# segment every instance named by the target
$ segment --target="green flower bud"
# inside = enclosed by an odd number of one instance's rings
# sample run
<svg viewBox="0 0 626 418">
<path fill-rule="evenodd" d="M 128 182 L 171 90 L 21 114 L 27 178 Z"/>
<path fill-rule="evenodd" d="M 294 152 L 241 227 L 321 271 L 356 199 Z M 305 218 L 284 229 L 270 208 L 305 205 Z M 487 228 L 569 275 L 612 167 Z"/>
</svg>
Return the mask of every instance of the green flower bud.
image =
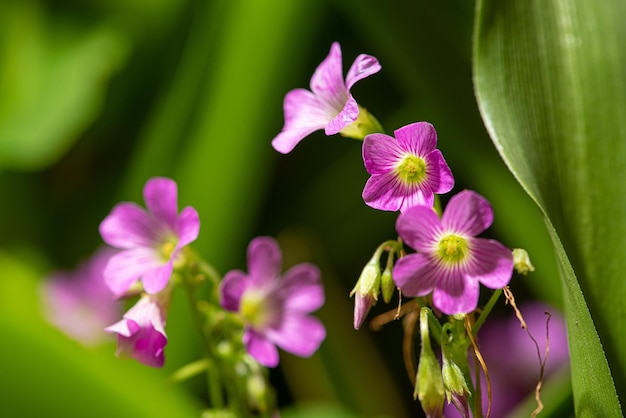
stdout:
<svg viewBox="0 0 626 418">
<path fill-rule="evenodd" d="M 393 281 L 392 272 L 393 263 L 388 263 L 381 276 L 381 288 L 383 299 L 385 303 L 390 303 L 391 299 L 396 288 L 395 282 Z M 389 258 L 392 259 L 392 255 L 390 253 Z"/>
<path fill-rule="evenodd" d="M 420 402 L 427 417 L 443 417 L 443 411 L 445 390 L 440 365 L 431 347 L 428 319 L 429 308 L 423 307 L 420 312 L 420 325 L 421 345 L 420 358 L 417 371 L 414 395 Z"/>
<path fill-rule="evenodd" d="M 520 274 L 525 275 L 529 272 L 533 272 L 535 269 L 530 260 L 528 253 L 523 249 L 513 249 L 512 254 L 513 252 L 514 267 L 516 271 Z"/>
<path fill-rule="evenodd" d="M 444 353 L 442 373 L 446 397 L 449 403 L 452 401 L 463 417 L 469 417 L 469 397 L 471 393 L 469 389 L 463 373 L 458 365 L 452 361 L 446 358 Z"/>
</svg>

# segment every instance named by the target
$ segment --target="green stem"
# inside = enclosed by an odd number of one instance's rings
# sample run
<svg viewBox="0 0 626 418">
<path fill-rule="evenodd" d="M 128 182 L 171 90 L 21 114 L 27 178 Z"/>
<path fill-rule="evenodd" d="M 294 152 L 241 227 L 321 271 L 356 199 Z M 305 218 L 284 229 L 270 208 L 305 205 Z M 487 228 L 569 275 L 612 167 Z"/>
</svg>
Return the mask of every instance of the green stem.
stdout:
<svg viewBox="0 0 626 418">
<path fill-rule="evenodd" d="M 221 373 L 216 361 L 216 356 L 213 350 L 212 344 L 205 332 L 199 310 L 198 305 L 194 292 L 194 287 L 184 277 L 183 281 L 190 305 L 193 320 L 202 341 L 203 350 L 207 363 L 207 380 L 209 400 L 214 408 L 221 409 L 224 407 L 224 401 L 222 391 Z"/>
<path fill-rule="evenodd" d="M 493 308 L 502 293 L 502 289 L 498 289 L 494 291 L 494 292 L 483 310 L 474 324 L 472 328 L 472 335 L 476 336 L 480 328 L 483 324 Z"/>
</svg>

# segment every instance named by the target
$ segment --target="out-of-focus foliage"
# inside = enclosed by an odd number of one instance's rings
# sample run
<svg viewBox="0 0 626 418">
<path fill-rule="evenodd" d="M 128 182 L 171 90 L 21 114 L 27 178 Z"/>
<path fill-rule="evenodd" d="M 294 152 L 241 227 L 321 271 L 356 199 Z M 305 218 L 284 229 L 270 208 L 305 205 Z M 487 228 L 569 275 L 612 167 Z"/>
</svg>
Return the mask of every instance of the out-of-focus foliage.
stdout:
<svg viewBox="0 0 626 418">
<path fill-rule="evenodd" d="M 101 109 L 108 80 L 124 61 L 128 46 L 123 37 L 110 26 L 102 22 L 86 23 L 62 16 L 55 16 L 40 3 L 29 1 L 4 1 L 0 6 L 0 91 L 0 168 L 41 169 L 57 161 L 97 116 Z"/>
</svg>

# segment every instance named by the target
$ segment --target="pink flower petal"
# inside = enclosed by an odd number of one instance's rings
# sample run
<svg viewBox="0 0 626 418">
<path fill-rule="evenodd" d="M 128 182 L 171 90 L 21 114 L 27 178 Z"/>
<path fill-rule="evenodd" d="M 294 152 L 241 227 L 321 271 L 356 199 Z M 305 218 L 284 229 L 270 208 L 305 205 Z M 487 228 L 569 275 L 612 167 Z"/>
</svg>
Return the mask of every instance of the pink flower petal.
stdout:
<svg viewBox="0 0 626 418">
<path fill-rule="evenodd" d="M 272 329 L 267 331 L 268 336 L 280 347 L 286 351 L 301 357 L 310 357 L 320 346 L 326 335 L 326 331 L 324 326 L 317 318 L 309 316 L 290 314 L 292 315 L 286 315 L 281 323 L 281 327 L 277 330 Z"/>
<path fill-rule="evenodd" d="M 427 173 L 426 182 L 428 187 L 433 193 L 442 194 L 449 192 L 454 186 L 454 178 L 450 169 L 438 148 L 428 154 L 424 159 L 427 166 Z"/>
<path fill-rule="evenodd" d="M 155 294 L 161 291 L 166 287 L 170 277 L 171 277 L 173 270 L 173 264 L 171 260 L 163 265 L 156 268 L 145 271 L 142 277 L 142 281 L 144 289 L 148 294 Z"/>
<path fill-rule="evenodd" d="M 235 312 L 239 310 L 241 297 L 248 287 L 250 283 L 249 277 L 245 272 L 238 270 L 234 270 L 227 273 L 220 284 L 219 290 L 220 296 L 221 306 L 226 309 Z"/>
<path fill-rule="evenodd" d="M 331 46 L 330 53 L 317 68 L 312 77 L 310 85 L 312 92 L 324 103 L 335 109 L 338 114 L 344 106 L 348 98 L 348 90 L 344 82 L 343 76 L 342 57 L 340 45 L 335 41 Z"/>
<path fill-rule="evenodd" d="M 152 367 L 162 367 L 164 363 L 164 348 L 167 343 L 167 337 L 164 330 L 165 320 L 163 313 L 157 301 L 151 297 L 144 296 L 125 314 L 122 320 L 105 329 L 108 332 L 118 334 L 118 343 L 117 356 L 134 357 L 138 361 Z"/>
<path fill-rule="evenodd" d="M 402 186 L 398 181 L 394 173 L 389 173 L 380 175 L 373 175 L 367 181 L 362 194 L 362 198 L 367 205 L 375 209 L 389 211 L 397 211 L 402 207 L 405 199 Z"/>
<path fill-rule="evenodd" d="M 251 284 L 258 287 L 270 284 L 280 276 L 280 272 L 282 261 L 282 257 L 280 249 L 275 240 L 269 237 L 258 237 L 251 241 L 248 247 L 248 272 L 251 279 Z"/>
<path fill-rule="evenodd" d="M 269 341 L 263 336 L 252 329 L 247 329 L 244 334 L 243 339 L 244 344 L 248 353 L 258 361 L 258 362 L 267 367 L 276 367 L 279 362 L 279 356 L 278 351 L 274 344 Z"/>
<path fill-rule="evenodd" d="M 436 148 L 437 138 L 436 132 L 434 128 L 430 123 L 424 122 L 419 122 L 407 125 L 394 131 L 394 135 L 398 142 L 400 147 L 407 152 L 422 158 Z"/>
<path fill-rule="evenodd" d="M 376 133 L 368 135 L 364 138 L 362 150 L 363 158 L 365 167 L 368 173 L 373 174 L 385 174 L 393 170 L 397 164 L 402 158 L 405 152 L 394 138 L 385 134 Z"/>
<path fill-rule="evenodd" d="M 509 282 L 512 276 L 514 266 L 513 261 L 512 251 L 500 243 L 494 240 L 479 238 L 474 238 L 472 241 L 472 247 L 471 251 L 473 268 L 468 274 L 471 277 L 478 280 L 487 287 L 493 289 L 499 289 L 505 287 Z"/>
<path fill-rule="evenodd" d="M 397 286 L 401 289 L 403 294 L 410 297 L 421 296 L 425 296 L 431 292 L 439 279 L 438 271 L 435 266 L 427 257 L 419 253 L 407 255 L 399 259 L 395 264 L 393 271 L 393 279 Z"/>
<path fill-rule="evenodd" d="M 199 216 L 196 210 L 192 207 L 185 207 L 176 220 L 176 232 L 178 236 L 178 240 L 177 247 L 180 248 L 187 245 L 196 240 L 199 234 L 200 225 Z"/>
<path fill-rule="evenodd" d="M 348 72 L 346 78 L 346 86 L 348 90 L 358 81 L 376 73 L 381 70 L 381 66 L 376 58 L 370 55 L 362 54 L 355 59 Z"/>
<path fill-rule="evenodd" d="M 476 309 L 478 303 L 479 289 L 479 284 L 477 280 L 467 278 L 457 272 L 454 272 L 438 282 L 433 292 L 433 305 L 443 313 L 449 315 L 461 313 L 469 313 Z"/>
<path fill-rule="evenodd" d="M 445 229 L 464 234 L 474 236 L 479 234 L 488 228 L 493 221 L 493 211 L 488 201 L 482 196 L 475 192 L 468 190 L 464 190 L 451 198 L 442 216 L 442 223 Z"/>
<path fill-rule="evenodd" d="M 140 246 L 139 248 L 122 251 L 112 256 L 104 269 L 103 275 L 106 283 L 112 293 L 118 297 L 123 295 L 135 281 L 139 280 L 142 275 L 147 271 L 157 268 L 163 264 L 154 251 Z"/>
<path fill-rule="evenodd" d="M 345 102 L 344 106 L 340 110 L 332 120 L 326 125 L 325 130 L 325 134 L 328 136 L 333 135 L 340 132 L 344 128 L 352 123 L 357 119 L 359 112 L 358 104 L 354 98 L 350 94 Z"/>
<path fill-rule="evenodd" d="M 438 235 L 441 231 L 440 221 L 437 215 L 431 207 L 423 206 L 414 206 L 401 213 L 396 222 L 396 229 L 398 233 L 402 238 L 410 247 L 422 252 L 429 253 L 433 251 L 433 247 L 436 243 Z"/>
<path fill-rule="evenodd" d="M 323 288 L 320 279 L 320 272 L 316 265 L 304 263 L 295 266 L 286 272 L 277 292 L 278 296 L 284 301 L 286 310 L 308 313 L 318 309 L 323 305 L 325 300 Z"/>
<path fill-rule="evenodd" d="M 175 182 L 168 178 L 155 177 L 148 180 L 144 188 L 144 199 L 147 207 L 152 214 L 155 220 L 160 224 L 166 225 L 174 232 L 178 210 L 177 203 L 177 186 Z"/>
<path fill-rule="evenodd" d="M 132 248 L 138 246 L 149 246 L 153 244 L 159 232 L 154 229 L 153 222 L 151 218 L 144 209 L 133 203 L 123 202 L 115 206 L 111 212 L 101 223 L 99 227 L 100 234 L 105 242 L 114 247 L 122 249 Z"/>
<path fill-rule="evenodd" d="M 272 146 L 278 151 L 284 154 L 290 153 L 300 141 L 313 132 L 319 130 L 324 129 L 329 122 L 336 116 L 337 110 L 324 104 L 312 92 L 302 89 L 296 89 L 291 91 L 285 96 L 284 103 L 285 124 L 280 134 L 275 137 L 272 142 Z"/>
</svg>

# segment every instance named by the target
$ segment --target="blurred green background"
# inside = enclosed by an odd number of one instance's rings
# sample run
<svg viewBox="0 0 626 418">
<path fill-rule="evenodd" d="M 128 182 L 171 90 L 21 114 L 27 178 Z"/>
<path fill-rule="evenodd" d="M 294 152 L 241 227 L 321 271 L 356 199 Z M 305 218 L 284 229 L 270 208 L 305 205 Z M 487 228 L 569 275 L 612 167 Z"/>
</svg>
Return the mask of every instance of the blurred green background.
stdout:
<svg viewBox="0 0 626 418">
<path fill-rule="evenodd" d="M 502 163 L 481 122 L 473 92 L 471 66 L 473 3 L 461 0 L 431 1 L 199 0 L 3 0 L 0 4 L 0 336 L 0 416 L 127 417 L 196 417 L 203 405 L 205 389 L 201 377 L 176 386 L 166 383 L 165 376 L 200 355 L 184 297 L 176 297 L 169 315 L 166 368 L 157 370 L 114 358 L 114 343 L 87 350 L 47 324 L 41 316 L 37 285 L 52 269 L 71 269 L 101 244 L 97 226 L 118 200 L 141 201 L 141 189 L 150 176 L 170 176 L 179 183 L 179 206 L 194 205 L 200 213 L 201 235 L 194 247 L 221 272 L 245 266 L 245 247 L 257 235 L 275 235 L 283 244 L 286 266 L 309 260 L 321 265 L 328 303 L 319 312 L 329 334 L 319 353 L 306 361 L 281 352 L 281 367 L 272 373 L 282 406 L 331 405 L 336 416 L 416 416 L 422 412 L 403 366 L 401 323 L 391 322 L 380 332 L 352 329 L 352 299 L 347 298 L 362 268 L 381 241 L 395 237 L 395 214 L 375 211 L 364 204 L 360 194 L 367 178 L 358 141 L 314 133 L 287 156 L 276 153 L 269 144 L 283 125 L 282 100 L 289 89 L 308 86 L 310 77 L 335 40 L 342 44 L 345 72 L 360 52 L 376 56 L 384 69 L 353 87 L 353 96 L 379 119 L 388 132 L 415 121 L 429 121 L 437 128 L 440 147 L 456 178 L 454 193 L 468 187 L 486 196 L 494 206 L 496 222 L 488 232 L 510 247 L 527 248 L 537 272 L 511 282 L 518 299 L 539 298 L 560 309 L 562 302 L 553 251 L 538 211 Z M 330 410 L 311 409 L 307 416 L 332 416 Z M 376 306 L 374 315 L 394 307 Z"/>
</svg>

